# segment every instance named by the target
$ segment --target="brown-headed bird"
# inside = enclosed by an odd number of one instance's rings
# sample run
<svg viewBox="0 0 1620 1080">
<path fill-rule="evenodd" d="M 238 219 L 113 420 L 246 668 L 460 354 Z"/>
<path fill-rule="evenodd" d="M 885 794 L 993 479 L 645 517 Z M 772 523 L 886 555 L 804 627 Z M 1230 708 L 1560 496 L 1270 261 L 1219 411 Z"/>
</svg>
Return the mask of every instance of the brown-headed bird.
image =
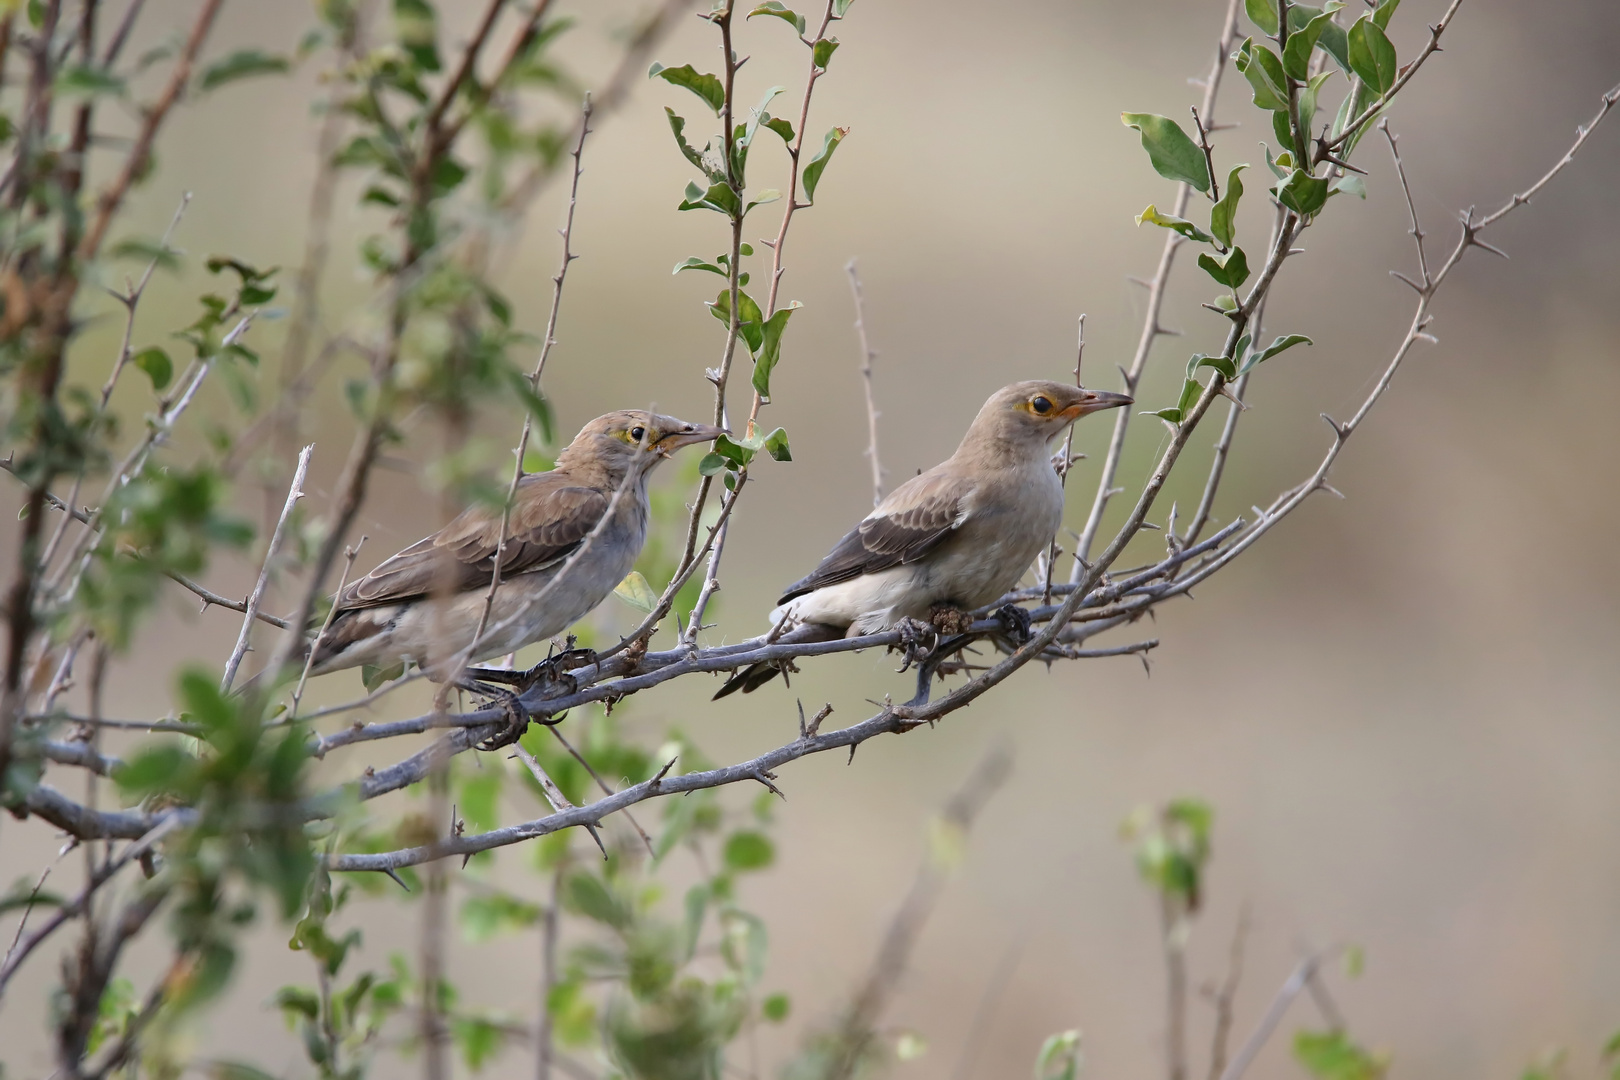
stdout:
<svg viewBox="0 0 1620 1080">
<path fill-rule="evenodd" d="M 771 616 L 776 634 L 796 626 L 817 624 L 851 637 L 890 629 L 909 619 L 923 621 L 983 607 L 1012 589 L 1054 536 L 1063 519 L 1064 491 L 1050 456 L 1049 443 L 1077 419 L 1090 413 L 1132 404 L 1129 396 L 1047 381 L 1023 381 L 1003 388 L 986 400 L 952 457 L 900 485 L 838 542 L 812 573 L 786 588 Z M 777 665 L 758 663 L 731 678 L 715 697 L 760 686 L 778 673 Z"/>
<path fill-rule="evenodd" d="M 561 453 L 553 471 L 525 475 L 517 483 L 501 556 L 500 580 L 482 637 L 465 660 L 472 664 L 559 634 L 602 602 L 629 573 L 645 542 L 649 512 L 646 484 L 649 473 L 679 448 L 716 439 L 724 430 L 643 411 L 619 411 L 591 420 Z M 310 672 L 317 674 L 363 665 L 386 667 L 411 660 L 431 670 L 459 660 L 473 643 L 493 577 L 502 517 L 499 507 L 471 507 L 439 531 L 407 547 L 343 589 L 335 600 L 336 614 L 317 644 Z"/>
</svg>

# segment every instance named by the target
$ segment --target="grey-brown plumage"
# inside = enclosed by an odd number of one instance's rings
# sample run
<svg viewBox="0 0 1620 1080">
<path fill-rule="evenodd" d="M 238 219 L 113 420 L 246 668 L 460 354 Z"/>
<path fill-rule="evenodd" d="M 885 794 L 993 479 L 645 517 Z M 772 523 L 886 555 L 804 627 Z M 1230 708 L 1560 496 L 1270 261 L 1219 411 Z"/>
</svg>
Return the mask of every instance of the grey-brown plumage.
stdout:
<svg viewBox="0 0 1620 1080">
<path fill-rule="evenodd" d="M 1130 404 L 1131 397 L 1047 381 L 1028 381 L 1009 385 L 988 398 L 951 458 L 899 486 L 838 543 L 813 572 L 785 590 L 770 618 L 780 628 L 817 624 L 850 637 L 885 630 L 906 619 L 925 620 L 941 608 L 969 610 L 987 605 L 1014 587 L 1039 553 L 1047 548 L 1062 520 L 1063 488 L 1050 460 L 1049 443 L 1081 415 Z M 717 696 L 758 686 L 776 674 L 774 666 L 756 665 L 731 679 Z"/>
<path fill-rule="evenodd" d="M 603 601 L 631 569 L 645 541 L 648 515 L 646 479 L 654 467 L 680 447 L 713 440 L 723 430 L 639 410 L 610 413 L 588 423 L 560 455 L 553 471 L 523 476 L 516 487 L 501 558 L 500 580 L 482 637 L 467 660 L 474 663 L 559 634 Z M 402 550 L 342 590 L 335 601 L 337 613 L 318 644 L 311 670 L 316 674 L 362 665 L 386 667 L 408 660 L 429 667 L 459 659 L 473 641 L 493 577 L 502 516 L 499 508 L 473 507 L 435 533 Z M 582 548 L 586 550 L 562 573 L 569 557 Z"/>
</svg>

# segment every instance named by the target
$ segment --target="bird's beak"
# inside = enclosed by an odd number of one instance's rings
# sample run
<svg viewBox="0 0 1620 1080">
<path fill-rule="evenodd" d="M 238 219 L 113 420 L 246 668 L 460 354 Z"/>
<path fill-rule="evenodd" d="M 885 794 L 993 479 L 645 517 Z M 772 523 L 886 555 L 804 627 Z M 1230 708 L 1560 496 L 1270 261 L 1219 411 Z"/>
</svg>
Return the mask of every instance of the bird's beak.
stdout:
<svg viewBox="0 0 1620 1080">
<path fill-rule="evenodd" d="M 666 456 L 683 447 L 696 444 L 710 442 L 722 435 L 730 434 L 726 429 L 710 425 L 688 424 L 682 429 L 665 434 L 657 443 L 658 452 Z"/>
<path fill-rule="evenodd" d="M 1061 414 L 1066 418 L 1075 419 L 1092 413 L 1133 404 L 1134 398 L 1128 395 L 1097 390 L 1079 389 L 1076 398 Z"/>
</svg>

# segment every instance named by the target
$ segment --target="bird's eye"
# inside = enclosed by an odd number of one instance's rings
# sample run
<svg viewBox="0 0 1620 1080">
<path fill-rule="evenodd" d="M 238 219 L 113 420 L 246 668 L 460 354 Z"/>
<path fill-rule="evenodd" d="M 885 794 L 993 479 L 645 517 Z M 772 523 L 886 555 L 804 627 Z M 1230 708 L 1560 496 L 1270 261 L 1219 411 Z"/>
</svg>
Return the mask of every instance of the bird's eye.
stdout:
<svg viewBox="0 0 1620 1080">
<path fill-rule="evenodd" d="M 630 429 L 630 434 L 633 440 L 637 442 L 641 442 L 645 434 L 645 427 L 637 426 Z"/>
<path fill-rule="evenodd" d="M 1031 408 L 1038 414 L 1044 415 L 1050 412 L 1053 406 L 1049 399 L 1043 396 L 1038 396 L 1031 400 Z"/>
</svg>

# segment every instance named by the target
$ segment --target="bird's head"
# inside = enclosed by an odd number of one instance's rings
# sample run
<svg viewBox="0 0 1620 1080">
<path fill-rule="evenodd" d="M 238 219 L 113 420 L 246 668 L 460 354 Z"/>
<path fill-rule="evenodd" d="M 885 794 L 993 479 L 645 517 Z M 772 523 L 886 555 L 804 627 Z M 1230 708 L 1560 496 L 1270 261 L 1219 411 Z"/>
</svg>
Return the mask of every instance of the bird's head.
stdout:
<svg viewBox="0 0 1620 1080">
<path fill-rule="evenodd" d="M 1134 400 L 1128 395 L 1088 389 L 1076 385 L 1042 380 L 1028 380 L 1004 387 L 989 398 L 970 429 L 969 439 L 998 444 L 1005 449 L 1019 448 L 1044 454 L 1046 445 L 1077 419 L 1090 413 L 1128 405 Z"/>
<path fill-rule="evenodd" d="M 602 469 L 612 478 L 632 473 L 644 474 L 682 447 L 711 441 L 726 432 L 723 428 L 688 422 L 674 417 L 638 410 L 623 410 L 606 414 L 587 423 L 559 457 L 558 464 L 578 468 L 592 467 Z"/>
</svg>

